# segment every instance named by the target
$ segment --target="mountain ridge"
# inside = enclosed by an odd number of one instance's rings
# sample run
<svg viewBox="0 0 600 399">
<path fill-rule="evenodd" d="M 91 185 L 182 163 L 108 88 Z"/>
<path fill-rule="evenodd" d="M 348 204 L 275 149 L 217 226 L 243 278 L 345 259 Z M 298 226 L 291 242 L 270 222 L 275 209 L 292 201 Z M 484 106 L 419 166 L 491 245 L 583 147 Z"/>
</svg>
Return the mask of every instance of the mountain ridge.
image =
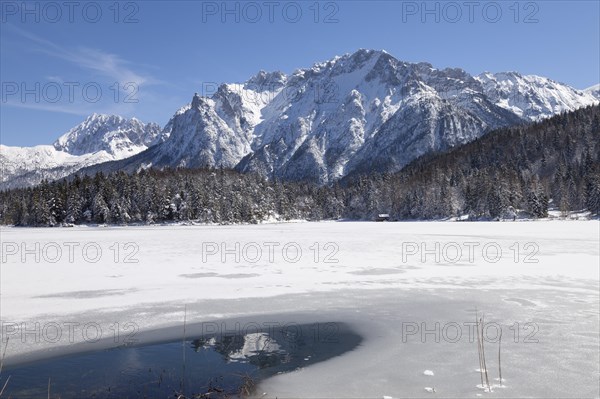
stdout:
<svg viewBox="0 0 600 399">
<path fill-rule="evenodd" d="M 220 167 L 282 179 L 315 181 L 321 184 L 331 183 L 347 176 L 371 172 L 395 172 L 414 159 L 430 152 L 443 151 L 469 142 L 496 128 L 541 120 L 559 113 L 598 103 L 592 91 L 581 91 L 547 78 L 515 72 L 485 73 L 474 76 L 459 68 L 437 69 L 427 62 L 413 63 L 400 61 L 384 50 L 361 49 L 295 71 L 287 75 L 280 71 L 268 72 L 261 70 L 242 83 L 222 83 L 211 96 L 194 95 L 191 102 L 178 109 L 154 140 L 143 144 L 149 147 L 128 157 L 120 157 L 102 162 L 92 162 L 81 169 L 81 173 L 109 172 L 120 170 L 131 172 L 150 167 Z"/>
<path fill-rule="evenodd" d="M 156 123 L 144 123 L 135 118 L 128 119 L 115 115 L 98 114 L 94 113 L 55 140 L 52 145 L 41 145 L 30 147 L 21 147 L 0 145 L 0 161 L 2 173 L 0 177 L 0 185 L 2 189 L 36 184 L 45 179 L 58 179 L 75 172 L 84 167 L 102 163 L 126 158 L 139 153 L 151 146 L 163 141 L 168 137 L 168 132 L 162 129 Z"/>
<path fill-rule="evenodd" d="M 592 96 L 546 78 L 510 73 L 501 73 L 489 76 L 473 76 L 459 68 L 436 69 L 429 63 L 410 63 L 398 60 L 385 51 L 361 49 L 355 52 L 317 63 L 289 74 L 260 71 L 244 83 L 222 84 L 211 97 L 194 96 L 192 102 L 178 111 L 168 123 L 172 133 L 171 138 L 153 149 L 123 161 L 91 168 L 89 172 L 119 170 L 134 171 L 147 167 L 223 167 L 282 179 L 315 181 L 322 184 L 330 183 L 351 174 L 370 172 L 397 171 L 413 159 L 430 151 L 441 151 L 471 141 L 492 129 L 541 119 L 597 102 Z"/>
</svg>

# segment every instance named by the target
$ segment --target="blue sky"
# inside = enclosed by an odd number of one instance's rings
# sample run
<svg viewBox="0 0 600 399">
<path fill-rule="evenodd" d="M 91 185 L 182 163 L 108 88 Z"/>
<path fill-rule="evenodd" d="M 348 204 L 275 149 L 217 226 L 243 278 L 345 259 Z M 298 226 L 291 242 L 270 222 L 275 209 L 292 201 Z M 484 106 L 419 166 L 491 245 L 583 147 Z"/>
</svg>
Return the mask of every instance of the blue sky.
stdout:
<svg viewBox="0 0 600 399">
<path fill-rule="evenodd" d="M 0 144 L 25 146 L 50 143 L 93 112 L 118 114 L 164 125 L 177 109 L 190 101 L 193 94 L 219 82 L 243 82 L 260 70 L 290 72 L 359 48 L 385 49 L 397 58 L 406 61 L 428 61 L 438 68 L 460 67 L 473 74 L 514 70 L 524 73 L 546 76 L 582 89 L 600 82 L 600 1 L 458 1 L 454 2 L 390 1 L 278 1 L 224 2 L 164 1 L 78 1 L 70 5 L 62 1 L 25 3 L 2 0 L 0 34 L 2 96 L 0 106 Z"/>
</svg>

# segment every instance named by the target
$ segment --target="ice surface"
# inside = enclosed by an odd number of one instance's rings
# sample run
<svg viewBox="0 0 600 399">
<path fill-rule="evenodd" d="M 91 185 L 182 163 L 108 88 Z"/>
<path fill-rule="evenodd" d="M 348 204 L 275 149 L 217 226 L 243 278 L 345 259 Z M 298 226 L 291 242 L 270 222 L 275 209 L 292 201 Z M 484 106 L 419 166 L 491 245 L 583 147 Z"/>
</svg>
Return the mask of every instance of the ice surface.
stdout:
<svg viewBox="0 0 600 399">
<path fill-rule="evenodd" d="M 149 339 L 145 333 L 160 328 L 181 327 L 185 310 L 188 326 L 207 321 L 223 323 L 243 319 L 247 323 L 311 323 L 346 322 L 365 338 L 354 352 L 262 381 L 258 391 L 269 397 L 479 397 L 598 397 L 600 224 L 596 221 L 543 221 L 535 222 L 441 222 L 395 223 L 343 222 L 226 226 L 174 226 L 43 228 L 36 229 L 2 228 L 1 302 L 2 340 L 9 336 L 6 364 L 58 353 L 66 345 L 81 350 L 94 347 L 82 339 L 82 325 L 95 322 L 109 338 L 119 322 L 121 334 L 126 323 L 135 323 L 138 340 Z M 468 323 L 474 324 L 476 313 L 490 325 L 485 346 L 491 392 L 482 391 L 476 341 L 470 340 Z M 43 326 L 76 322 L 73 345 L 65 332 L 59 340 L 35 339 L 19 330 L 20 323 L 31 329 L 36 322 Z M 502 329 L 502 387 L 498 380 L 498 341 L 494 341 L 496 325 Z M 22 260 L 21 243 L 32 252 L 40 252 L 39 262 L 29 253 Z M 69 259 L 66 243 L 76 243 L 73 263 Z M 90 261 L 98 247 L 103 251 L 96 264 Z M 56 246 L 63 248 L 62 254 L 54 264 Z M 263 249 L 261 260 L 255 261 L 257 246 Z M 265 242 L 275 248 L 271 260 Z M 297 262 L 293 262 L 297 248 L 303 251 Z M 88 261 L 82 257 L 82 248 L 87 245 Z M 126 255 L 139 262 L 125 264 Z M 223 262 L 221 249 L 230 250 Z M 461 248 L 462 256 L 456 260 L 456 248 Z M 42 339 L 52 334 L 42 331 Z M 468 250 L 474 248 L 471 260 Z"/>
</svg>

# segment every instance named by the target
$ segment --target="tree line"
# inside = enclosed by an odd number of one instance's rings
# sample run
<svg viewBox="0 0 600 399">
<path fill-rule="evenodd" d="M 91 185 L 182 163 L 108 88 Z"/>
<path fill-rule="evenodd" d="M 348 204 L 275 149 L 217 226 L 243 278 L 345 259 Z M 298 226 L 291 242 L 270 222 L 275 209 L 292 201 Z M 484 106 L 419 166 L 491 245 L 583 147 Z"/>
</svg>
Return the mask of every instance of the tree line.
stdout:
<svg viewBox="0 0 600 399">
<path fill-rule="evenodd" d="M 587 210 L 598 216 L 600 206 L 600 106 L 594 106 L 556 116 L 538 123 L 496 130 L 472 142 L 441 154 L 429 154 L 414 161 L 398 173 L 354 176 L 329 186 L 318 186 L 312 183 L 268 180 L 253 174 L 244 174 L 222 169 L 150 169 L 131 174 L 120 172 L 90 176 L 78 176 L 53 182 L 44 181 L 38 186 L 0 192 L 0 223 L 22 226 L 53 226 L 65 223 L 74 224 L 99 223 L 118 224 L 193 221 L 204 223 L 257 223 L 268 220 L 321 220 L 345 218 L 359 220 L 372 220 L 377 214 L 386 213 L 394 220 L 433 219 L 465 215 L 472 219 L 514 218 L 521 214 L 536 218 L 546 217 L 551 208 L 564 212 Z"/>
</svg>

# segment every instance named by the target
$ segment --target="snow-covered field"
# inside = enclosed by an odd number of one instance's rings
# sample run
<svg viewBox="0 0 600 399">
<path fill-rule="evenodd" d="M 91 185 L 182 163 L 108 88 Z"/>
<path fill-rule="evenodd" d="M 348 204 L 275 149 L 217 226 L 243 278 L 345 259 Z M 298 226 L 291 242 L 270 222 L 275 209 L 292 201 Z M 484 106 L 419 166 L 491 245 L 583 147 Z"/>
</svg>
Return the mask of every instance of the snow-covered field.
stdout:
<svg viewBox="0 0 600 399">
<path fill-rule="evenodd" d="M 224 330 L 255 324 L 312 323 L 346 322 L 365 338 L 360 347 L 339 357 L 263 381 L 258 389 L 268 397 L 516 397 L 598 397 L 600 238 L 599 221 L 540 221 L 536 222 L 433 222 L 393 223 L 345 222 L 276 224 L 249 226 L 84 227 L 43 229 L 2 228 L 1 302 L 2 340 L 9 338 L 6 365 L 65 352 L 121 344 L 129 337 L 144 343 L 158 338 L 157 328 L 180 337 L 184 310 L 192 332 L 207 321 Z M 498 385 L 498 330 L 502 329 L 502 384 L 489 393 L 481 389 L 474 321 L 476 311 L 486 319 L 486 354 L 490 383 Z"/>
</svg>

